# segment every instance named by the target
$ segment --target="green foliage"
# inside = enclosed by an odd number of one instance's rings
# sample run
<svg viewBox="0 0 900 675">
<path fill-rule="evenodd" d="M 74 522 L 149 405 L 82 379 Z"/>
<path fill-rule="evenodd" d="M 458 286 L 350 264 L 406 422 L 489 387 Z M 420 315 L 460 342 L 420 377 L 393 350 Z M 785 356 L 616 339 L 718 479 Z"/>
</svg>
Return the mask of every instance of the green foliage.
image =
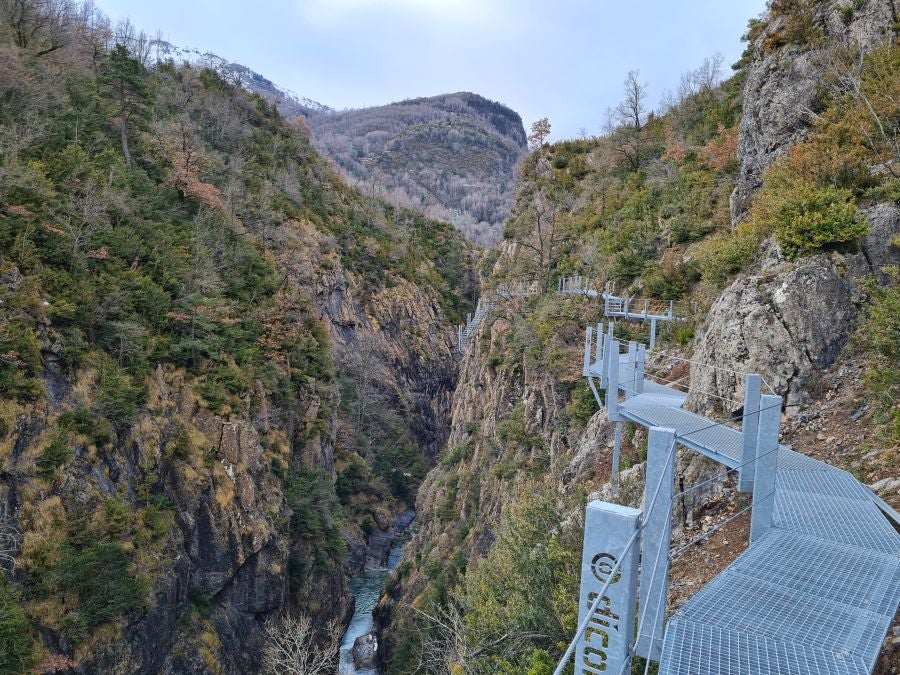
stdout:
<svg viewBox="0 0 900 675">
<path fill-rule="evenodd" d="M 143 402 L 145 391 L 143 387 L 135 384 L 132 377 L 123 372 L 117 365 L 107 358 L 100 357 L 100 361 L 97 385 L 96 410 L 97 414 L 107 419 L 117 428 L 127 428 L 133 421 L 139 404 Z"/>
<path fill-rule="evenodd" d="M 567 408 L 570 419 L 574 422 L 577 427 L 584 427 L 590 419 L 597 411 L 597 405 L 592 392 L 588 388 L 581 386 L 577 386 L 572 389 L 571 400 Z"/>
<path fill-rule="evenodd" d="M 63 429 L 58 429 L 53 435 L 49 444 L 41 453 L 36 460 L 36 464 L 39 474 L 45 477 L 51 477 L 55 475 L 57 470 L 69 462 L 73 456 L 73 451 L 69 439 L 68 433 Z"/>
<path fill-rule="evenodd" d="M 878 433 L 886 448 L 900 448 L 900 407 L 896 404 L 900 397 L 900 286 L 896 285 L 883 289 L 872 286 L 873 301 L 867 316 L 858 333 L 858 339 L 866 348 L 867 367 L 864 379 L 877 413 L 876 422 Z"/>
<path fill-rule="evenodd" d="M 0 672 L 7 673 L 20 673 L 26 671 L 32 661 L 32 646 L 29 631 L 29 622 L 17 596 L 6 582 L 5 576 L 0 575 Z"/>
<path fill-rule="evenodd" d="M 849 190 L 824 187 L 804 182 L 773 186 L 758 199 L 765 200 L 765 208 L 770 221 L 762 224 L 774 229 L 783 252 L 789 259 L 838 246 L 853 245 L 868 232 L 867 224 L 859 218 Z"/>
<path fill-rule="evenodd" d="M 80 634 L 82 628 L 88 630 L 112 620 L 121 615 L 144 607 L 148 585 L 130 571 L 131 557 L 118 543 L 98 543 L 79 551 L 69 548 L 64 549 L 64 556 L 52 571 L 52 583 L 58 592 L 76 595 L 79 607 L 68 619 L 69 625 L 78 629 L 70 639 L 83 638 Z"/>
<path fill-rule="evenodd" d="M 36 377 L 41 367 L 39 346 L 34 328 L 21 320 L 13 320 L 5 323 L 0 318 L 0 395 L 14 399 L 31 400 L 37 398 L 41 390 L 39 382 Z"/>
<path fill-rule="evenodd" d="M 346 545 L 340 533 L 339 521 L 340 507 L 335 495 L 331 482 L 321 470 L 314 470 L 298 464 L 292 467 L 284 483 L 283 489 L 285 500 L 291 511 L 289 530 L 291 539 L 313 544 L 314 565 L 321 569 L 331 569 L 342 563 L 346 555 Z M 302 583 L 302 576 L 306 569 L 306 562 L 292 559 L 291 580 L 295 585 Z"/>
<path fill-rule="evenodd" d="M 507 515 L 503 529 L 486 557 L 474 570 L 467 572 L 458 596 L 465 610 L 467 639 L 472 644 L 493 644 L 502 635 L 524 634 L 538 636 L 507 650 L 502 640 L 479 659 L 480 664 L 493 672 L 545 672 L 543 668 L 559 651 L 559 645 L 567 642 L 577 622 L 577 594 L 580 575 L 580 539 L 577 523 L 563 528 L 560 524 L 563 520 L 555 496 L 541 485 L 533 485 L 521 492 L 522 496 Z"/>
<path fill-rule="evenodd" d="M 471 455 L 472 449 L 469 445 L 462 443 L 452 446 L 447 446 L 441 452 L 438 459 L 439 464 L 444 468 L 448 468 L 456 465 Z"/>
</svg>

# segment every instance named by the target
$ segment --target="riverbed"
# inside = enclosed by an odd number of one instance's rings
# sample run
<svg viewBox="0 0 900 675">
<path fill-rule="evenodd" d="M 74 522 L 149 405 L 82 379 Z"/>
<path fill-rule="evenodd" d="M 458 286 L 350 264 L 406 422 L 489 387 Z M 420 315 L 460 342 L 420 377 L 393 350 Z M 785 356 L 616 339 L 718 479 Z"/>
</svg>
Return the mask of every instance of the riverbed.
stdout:
<svg viewBox="0 0 900 675">
<path fill-rule="evenodd" d="M 352 579 L 350 585 L 356 601 L 355 611 L 341 643 L 339 675 L 377 675 L 377 669 L 356 669 L 352 657 L 352 647 L 357 638 L 372 631 L 373 625 L 372 613 L 381 594 L 386 579 L 399 563 L 408 537 L 398 537 L 392 545 L 388 558 L 387 568 L 367 569 L 362 575 Z"/>
</svg>

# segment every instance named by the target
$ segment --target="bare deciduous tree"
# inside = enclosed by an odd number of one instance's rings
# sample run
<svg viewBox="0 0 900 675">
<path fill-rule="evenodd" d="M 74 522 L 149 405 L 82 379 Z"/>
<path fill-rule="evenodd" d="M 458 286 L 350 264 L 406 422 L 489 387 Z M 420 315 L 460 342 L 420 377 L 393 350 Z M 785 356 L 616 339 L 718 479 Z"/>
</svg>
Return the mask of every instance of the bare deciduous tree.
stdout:
<svg viewBox="0 0 900 675">
<path fill-rule="evenodd" d="M 643 139 L 645 134 L 646 114 L 645 101 L 647 93 L 647 84 L 639 82 L 639 71 L 631 70 L 624 83 L 625 97 L 613 110 L 608 112 L 607 131 L 613 139 L 616 152 L 623 156 L 632 170 L 637 171 L 640 167 L 644 151 Z"/>
<path fill-rule="evenodd" d="M 51 53 L 65 46 L 71 36 L 71 30 L 76 10 L 75 4 L 70 0 L 0 0 L 0 17 L 12 33 L 18 47 L 31 49 L 39 56 Z"/>
<path fill-rule="evenodd" d="M 10 514 L 6 504 L 0 504 L 0 567 L 6 571 L 9 572 L 15 569 L 17 561 L 17 556 L 22 539 L 22 534 L 15 522 L 15 518 Z"/>
<path fill-rule="evenodd" d="M 477 661 L 487 655 L 509 655 L 519 652 L 530 639 L 547 639 L 546 634 L 517 631 L 507 632 L 475 638 L 471 631 L 467 631 L 464 612 L 457 601 L 451 600 L 448 604 L 430 613 L 416 608 L 412 608 L 419 618 L 418 629 L 420 636 L 420 652 L 416 671 L 433 675 L 478 675 L 484 672 L 482 663 L 480 667 Z"/>
<path fill-rule="evenodd" d="M 525 210 L 518 223 L 512 224 L 511 231 L 513 240 L 521 247 L 528 250 L 532 255 L 535 267 L 534 271 L 542 290 L 548 290 L 552 265 L 561 245 L 570 238 L 570 233 L 564 226 L 560 217 L 561 213 L 560 196 L 549 188 L 540 186 L 533 191 Z"/>
<path fill-rule="evenodd" d="M 280 618 L 270 618 L 266 624 L 267 640 L 264 649 L 264 671 L 273 675 L 330 675 L 336 671 L 338 653 L 342 638 L 342 627 L 335 621 L 329 622 L 323 631 L 316 631 L 310 618 L 305 615 L 292 615 L 288 614 Z"/>
<path fill-rule="evenodd" d="M 551 134 L 551 125 L 549 120 L 546 116 L 534 122 L 531 126 L 531 132 L 527 139 L 531 148 L 534 149 L 543 147 L 546 139 Z"/>
</svg>

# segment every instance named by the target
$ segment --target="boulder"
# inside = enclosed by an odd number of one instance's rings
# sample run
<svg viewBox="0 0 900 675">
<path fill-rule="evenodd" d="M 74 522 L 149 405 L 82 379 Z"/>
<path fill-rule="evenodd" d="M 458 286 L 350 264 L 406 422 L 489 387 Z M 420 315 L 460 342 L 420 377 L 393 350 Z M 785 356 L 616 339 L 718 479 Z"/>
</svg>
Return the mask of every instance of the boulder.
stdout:
<svg viewBox="0 0 900 675">
<path fill-rule="evenodd" d="M 377 668 L 377 657 L 378 643 L 376 635 L 373 632 L 357 637 L 352 648 L 352 655 L 356 669 Z"/>
</svg>

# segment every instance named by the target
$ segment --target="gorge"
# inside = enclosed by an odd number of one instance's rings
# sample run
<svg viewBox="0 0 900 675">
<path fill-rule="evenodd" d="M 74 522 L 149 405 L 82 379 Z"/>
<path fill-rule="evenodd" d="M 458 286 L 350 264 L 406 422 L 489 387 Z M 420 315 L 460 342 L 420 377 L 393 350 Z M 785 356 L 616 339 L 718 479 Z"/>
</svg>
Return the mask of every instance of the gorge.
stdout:
<svg viewBox="0 0 900 675">
<path fill-rule="evenodd" d="M 584 327 L 604 320 L 602 301 L 555 292 L 560 279 L 580 275 L 631 299 L 674 303 L 681 320 L 658 325 L 657 371 L 684 391 L 690 410 L 741 417 L 743 386 L 724 372 L 759 372 L 784 401 L 781 441 L 853 474 L 894 508 L 900 507 L 898 412 L 900 213 L 897 8 L 891 0 L 775 0 L 747 27 L 745 54 L 727 76 L 715 58 L 690 71 L 662 109 L 652 110 L 640 76 L 626 73 L 623 99 L 600 136 L 527 145 L 521 116 L 505 106 L 467 91 L 340 113 L 294 96 L 237 63 L 153 56 L 145 36 L 114 27 L 94 6 L 67 0 L 14 0 L 0 9 L 0 671 L 47 673 L 412 673 L 549 675 L 576 629 L 585 502 L 614 499 L 610 477 L 616 433 L 581 376 Z M 675 504 L 672 536 L 679 545 L 706 533 L 745 507 L 734 481 L 701 457 L 678 454 L 676 490 L 702 484 Z M 678 608 L 746 548 L 748 521 L 737 517 L 673 565 L 668 607 Z M 647 432 L 631 422 L 622 426 L 618 503 L 639 507 L 645 479 Z M 873 672 L 888 675 L 899 667 L 895 627 Z M 487 308 L 460 351 L 457 329 L 481 297 Z M 370 634 L 377 664 L 353 666 L 352 644 Z M 620 321 L 617 338 L 648 342 L 647 326 Z"/>
</svg>

